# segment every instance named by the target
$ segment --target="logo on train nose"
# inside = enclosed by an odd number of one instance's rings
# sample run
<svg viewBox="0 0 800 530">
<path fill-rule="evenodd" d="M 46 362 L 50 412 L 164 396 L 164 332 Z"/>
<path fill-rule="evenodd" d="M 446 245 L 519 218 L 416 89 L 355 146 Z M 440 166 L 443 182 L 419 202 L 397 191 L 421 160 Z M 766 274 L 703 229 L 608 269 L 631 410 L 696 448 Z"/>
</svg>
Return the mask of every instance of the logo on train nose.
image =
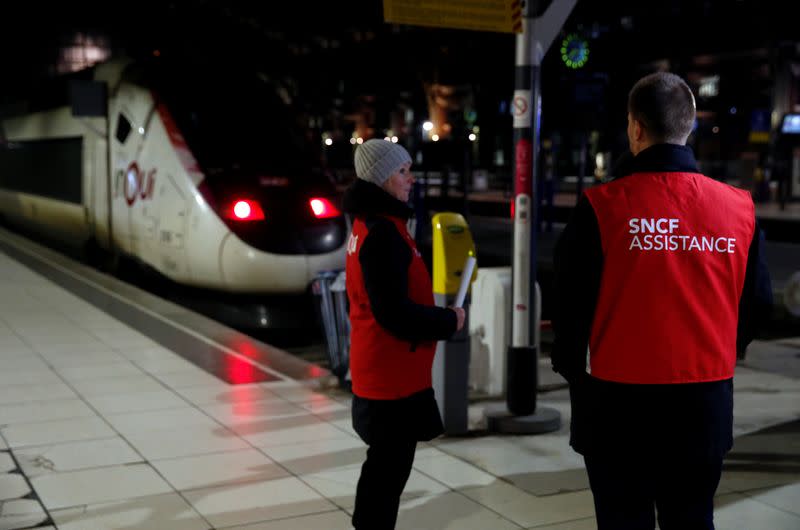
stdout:
<svg viewBox="0 0 800 530">
<path fill-rule="evenodd" d="M 351 234 L 348 240 L 347 247 L 347 253 L 351 255 L 355 253 L 357 250 L 358 240 L 358 236 L 351 233 Z"/>
<path fill-rule="evenodd" d="M 154 168 L 146 172 L 141 170 L 135 161 L 129 165 L 124 174 L 123 193 L 128 206 L 132 206 L 136 199 L 140 198 L 143 200 L 151 198 L 153 194 L 156 169 Z"/>
</svg>

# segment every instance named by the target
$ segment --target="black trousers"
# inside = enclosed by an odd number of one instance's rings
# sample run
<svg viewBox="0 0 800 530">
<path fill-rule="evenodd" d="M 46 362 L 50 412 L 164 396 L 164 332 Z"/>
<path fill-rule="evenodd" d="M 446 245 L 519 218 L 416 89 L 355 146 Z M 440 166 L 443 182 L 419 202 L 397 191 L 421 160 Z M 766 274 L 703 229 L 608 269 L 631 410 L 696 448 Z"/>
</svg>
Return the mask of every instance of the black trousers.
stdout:
<svg viewBox="0 0 800 530">
<path fill-rule="evenodd" d="M 417 441 L 429 441 L 443 432 L 443 428 L 433 390 L 429 388 L 404 398 L 389 400 L 375 400 L 354 396 L 352 408 L 353 427 L 365 443 L 369 446 L 356 491 L 356 502 L 352 522 L 356 530 L 394 530 L 400 498 L 412 468 Z"/>
<path fill-rule="evenodd" d="M 598 530 L 651 530 L 655 529 L 656 509 L 658 514 L 658 522 L 661 530 L 713 530 L 713 498 L 721 477 L 722 457 L 704 456 L 689 456 L 678 454 L 653 453 L 646 456 L 632 457 L 625 455 L 592 454 L 584 456 L 594 500 Z"/>
<path fill-rule="evenodd" d="M 390 442 L 381 442 L 370 445 L 367 451 L 367 458 L 363 465 L 357 487 L 355 506 L 352 522 L 356 530 L 394 530 L 396 522 L 401 494 L 404 489 L 412 468 L 417 440 L 397 440 Z"/>
</svg>

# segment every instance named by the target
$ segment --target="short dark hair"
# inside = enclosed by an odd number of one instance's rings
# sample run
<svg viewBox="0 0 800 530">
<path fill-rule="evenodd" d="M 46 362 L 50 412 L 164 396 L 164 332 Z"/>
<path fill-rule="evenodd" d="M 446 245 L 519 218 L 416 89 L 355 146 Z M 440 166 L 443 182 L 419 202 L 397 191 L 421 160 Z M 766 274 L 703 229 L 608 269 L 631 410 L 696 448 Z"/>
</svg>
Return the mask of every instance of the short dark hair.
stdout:
<svg viewBox="0 0 800 530">
<path fill-rule="evenodd" d="M 628 111 L 634 119 L 638 120 L 643 126 L 652 140 L 661 143 L 669 143 L 684 144 L 694 126 L 696 113 L 695 100 L 690 88 L 680 77 L 674 74 L 665 72 L 658 72 L 643 77 L 634 85 L 629 94 L 628 103 Z"/>
</svg>

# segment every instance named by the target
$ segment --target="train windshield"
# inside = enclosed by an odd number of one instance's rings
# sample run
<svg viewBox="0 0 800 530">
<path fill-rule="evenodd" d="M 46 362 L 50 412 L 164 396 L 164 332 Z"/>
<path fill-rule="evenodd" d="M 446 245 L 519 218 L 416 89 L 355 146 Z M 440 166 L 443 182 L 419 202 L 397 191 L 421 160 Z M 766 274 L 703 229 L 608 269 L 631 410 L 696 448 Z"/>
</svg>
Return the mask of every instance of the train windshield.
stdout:
<svg viewBox="0 0 800 530">
<path fill-rule="evenodd" d="M 254 171 L 285 175 L 305 173 L 312 167 L 317 166 L 318 158 L 303 134 L 305 129 L 297 114 L 292 108 L 280 88 L 254 74 L 250 77 L 240 74 L 203 72 L 202 75 L 171 70 L 162 72 L 155 79 L 154 88 L 157 96 L 166 106 L 199 163 L 207 174 Z"/>
</svg>

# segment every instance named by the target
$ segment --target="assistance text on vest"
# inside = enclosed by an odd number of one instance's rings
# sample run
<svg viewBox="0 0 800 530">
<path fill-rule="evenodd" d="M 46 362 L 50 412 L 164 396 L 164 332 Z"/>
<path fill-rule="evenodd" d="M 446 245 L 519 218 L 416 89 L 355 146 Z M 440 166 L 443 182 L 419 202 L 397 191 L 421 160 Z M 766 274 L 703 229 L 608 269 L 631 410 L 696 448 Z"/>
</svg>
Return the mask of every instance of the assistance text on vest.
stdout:
<svg viewBox="0 0 800 530">
<path fill-rule="evenodd" d="M 629 251 L 635 249 L 646 251 L 686 251 L 735 253 L 735 238 L 707 236 L 684 235 L 675 233 L 679 227 L 680 221 L 676 218 L 630 218 L 629 223 L 629 233 L 633 235 L 629 247 Z"/>
</svg>

